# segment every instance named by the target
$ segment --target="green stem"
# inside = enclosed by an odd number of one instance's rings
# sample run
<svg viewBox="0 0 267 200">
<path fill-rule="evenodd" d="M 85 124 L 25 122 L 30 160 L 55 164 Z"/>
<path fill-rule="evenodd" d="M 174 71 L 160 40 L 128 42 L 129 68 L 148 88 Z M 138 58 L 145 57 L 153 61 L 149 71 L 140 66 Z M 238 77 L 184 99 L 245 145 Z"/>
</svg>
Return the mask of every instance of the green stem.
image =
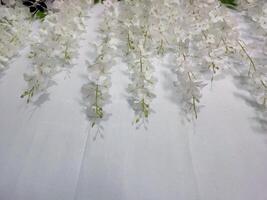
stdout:
<svg viewBox="0 0 267 200">
<path fill-rule="evenodd" d="M 140 64 L 140 71 L 142 74 L 143 70 L 143 65 L 142 56 L 142 52 L 140 50 L 140 62 L 139 60 Z"/>
<path fill-rule="evenodd" d="M 249 76 L 251 73 L 251 66 L 253 67 L 254 72 L 256 72 L 256 67 L 254 62 L 251 57 L 248 53 L 245 48 L 240 42 L 239 40 L 238 43 L 242 50 L 245 54 L 249 60 L 251 65 L 250 65 L 250 66 L 248 74 Z"/>
<path fill-rule="evenodd" d="M 193 104 L 193 108 L 195 116 L 196 120 L 198 116 L 197 114 L 196 103 L 197 99 L 193 96 L 192 100 Z"/>
</svg>

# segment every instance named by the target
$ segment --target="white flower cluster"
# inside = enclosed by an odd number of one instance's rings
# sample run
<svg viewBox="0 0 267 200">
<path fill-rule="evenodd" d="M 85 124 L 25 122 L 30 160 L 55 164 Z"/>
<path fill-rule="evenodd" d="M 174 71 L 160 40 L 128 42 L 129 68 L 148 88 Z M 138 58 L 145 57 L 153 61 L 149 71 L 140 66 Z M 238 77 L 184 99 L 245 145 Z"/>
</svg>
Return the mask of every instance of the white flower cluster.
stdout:
<svg viewBox="0 0 267 200">
<path fill-rule="evenodd" d="M 9 8 L 11 7 L 0 7 L 0 62 L 0 74 L 2 70 L 6 69 L 9 63 L 10 59 L 16 55 L 19 51 L 25 42 L 30 31 L 30 22 L 25 18 L 29 17 L 27 10 L 21 7 Z"/>
<path fill-rule="evenodd" d="M 87 2 L 84 0 L 76 1 L 66 0 L 64 1 L 55 1 L 54 7 L 60 8 L 60 12 L 49 13 L 40 24 L 38 36 L 31 46 L 31 51 L 29 56 L 32 61 L 32 65 L 33 69 L 31 73 L 24 74 L 24 79 L 28 82 L 28 87 L 20 97 L 26 97 L 28 103 L 32 97 L 41 92 L 44 92 L 51 84 L 53 75 L 73 65 L 73 60 L 78 52 L 78 37 L 84 29 L 83 20 L 83 9 L 87 8 Z"/>
<path fill-rule="evenodd" d="M 91 44 L 91 49 L 90 56 L 93 57 L 93 62 L 87 61 L 88 77 L 88 82 L 82 87 L 82 91 L 84 99 L 84 105 L 86 109 L 86 113 L 92 127 L 96 126 L 98 130 L 102 129 L 101 122 L 108 119 L 109 115 L 104 109 L 104 106 L 110 102 L 111 95 L 110 97 L 109 91 L 111 86 L 111 82 L 110 71 L 115 62 L 112 59 L 112 41 L 110 22 L 110 18 L 112 12 L 110 8 L 112 4 L 108 4 L 105 9 L 104 14 L 104 19 L 100 24 L 99 33 L 100 33 L 99 37 L 100 44 L 95 43 Z"/>
</svg>

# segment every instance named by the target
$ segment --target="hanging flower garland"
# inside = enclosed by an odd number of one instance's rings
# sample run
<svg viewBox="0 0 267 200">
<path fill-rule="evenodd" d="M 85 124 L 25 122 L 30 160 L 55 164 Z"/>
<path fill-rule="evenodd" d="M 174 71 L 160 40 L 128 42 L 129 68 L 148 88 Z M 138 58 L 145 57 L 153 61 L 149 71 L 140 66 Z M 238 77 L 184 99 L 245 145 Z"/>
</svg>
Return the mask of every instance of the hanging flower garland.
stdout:
<svg viewBox="0 0 267 200">
<path fill-rule="evenodd" d="M 84 99 L 84 105 L 86 109 L 86 113 L 92 127 L 97 127 L 97 135 L 103 128 L 101 122 L 108 119 L 109 115 L 105 110 L 105 105 L 109 103 L 111 97 L 109 92 L 111 85 L 111 80 L 110 71 L 115 62 L 112 59 L 112 37 L 110 19 L 112 15 L 112 2 L 106 2 L 105 5 L 103 20 L 100 24 L 99 33 L 100 33 L 99 37 L 100 43 L 94 43 L 90 45 L 93 52 L 89 53 L 93 56 L 93 62 L 87 61 L 88 77 L 88 82 L 82 87 L 82 91 Z"/>
<path fill-rule="evenodd" d="M 152 111 L 151 103 L 156 96 L 153 90 L 157 81 L 154 75 L 154 68 L 150 61 L 152 50 L 151 25 L 149 16 L 151 12 L 152 5 L 151 1 L 147 1 L 142 4 L 138 2 L 124 1 L 119 5 L 117 18 L 118 24 L 116 29 L 119 30 L 117 34 L 119 43 L 118 49 L 122 50 L 121 54 L 123 57 L 123 61 L 127 63 L 128 68 L 128 72 L 131 82 L 128 86 L 127 92 L 129 93 L 128 101 L 135 114 L 134 122 L 138 127 L 141 125 L 145 125 Z"/>
<path fill-rule="evenodd" d="M 83 21 L 82 22 L 83 11 L 82 9 L 87 7 L 87 2 L 81 0 L 74 3 L 71 1 L 56 1 L 57 5 L 53 6 L 60 8 L 59 12 L 48 14 L 41 23 L 39 29 L 40 30 L 39 35 L 31 47 L 31 51 L 29 56 L 32 61 L 33 69 L 32 73 L 24 73 L 24 80 L 28 83 L 28 87 L 21 96 L 21 98 L 26 98 L 28 103 L 35 95 L 44 93 L 47 88 L 51 85 L 53 76 L 57 73 L 74 65 L 73 60 L 77 56 L 78 40 L 77 36 L 84 30 Z"/>
<path fill-rule="evenodd" d="M 174 55 L 170 61 L 172 68 L 172 72 L 176 74 L 176 80 L 173 82 L 177 92 L 177 102 L 179 103 L 180 109 L 189 120 L 192 113 L 195 118 L 197 118 L 199 109 L 200 100 L 202 96 L 202 88 L 206 85 L 204 81 L 202 70 L 203 70 L 201 58 L 199 54 L 199 50 L 198 46 L 201 40 L 203 31 L 207 29 L 208 27 L 205 20 L 201 20 L 201 15 L 194 10 L 197 9 L 193 6 L 191 2 L 180 2 L 170 1 L 168 6 L 171 14 L 170 17 L 172 22 L 168 28 L 167 31 L 175 37 L 171 36 L 170 37 L 172 41 L 168 53 Z M 180 8 L 179 10 L 175 10 L 176 7 Z"/>
</svg>

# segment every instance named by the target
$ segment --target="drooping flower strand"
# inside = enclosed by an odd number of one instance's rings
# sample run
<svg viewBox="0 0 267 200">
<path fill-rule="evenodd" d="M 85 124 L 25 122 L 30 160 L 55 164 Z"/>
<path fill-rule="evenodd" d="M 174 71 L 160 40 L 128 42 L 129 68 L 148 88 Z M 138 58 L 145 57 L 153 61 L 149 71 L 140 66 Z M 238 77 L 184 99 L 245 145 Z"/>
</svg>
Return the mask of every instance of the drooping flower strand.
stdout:
<svg viewBox="0 0 267 200">
<path fill-rule="evenodd" d="M 172 59 L 168 61 L 168 65 L 173 73 L 176 75 L 174 82 L 174 88 L 176 92 L 177 102 L 183 113 L 184 114 L 189 117 L 192 113 L 195 119 L 197 118 L 202 89 L 205 85 L 201 72 L 201 68 L 198 64 L 200 59 L 196 60 L 199 52 L 194 51 L 193 46 L 193 39 L 199 40 L 199 35 L 201 35 L 201 31 L 197 30 L 190 32 L 189 30 L 194 28 L 197 24 L 195 19 L 194 12 L 190 12 L 185 12 L 185 9 L 192 8 L 193 2 L 180 2 L 169 0 L 164 1 L 153 1 L 152 14 L 150 17 L 150 24 L 152 24 L 152 38 L 156 51 L 156 55 L 167 56 Z M 192 16 L 187 16 L 190 13 Z"/>
<path fill-rule="evenodd" d="M 200 106 L 200 100 L 202 96 L 202 90 L 206 84 L 202 74 L 201 74 L 199 70 L 196 70 L 198 66 L 197 65 L 194 58 L 189 54 L 190 52 L 189 48 L 190 42 L 180 42 L 179 46 L 178 51 L 175 58 L 173 71 L 176 75 L 176 79 L 174 83 L 177 93 L 177 99 L 179 103 L 180 108 L 184 115 L 190 120 L 192 114 L 195 119 L 197 119 Z"/>
<path fill-rule="evenodd" d="M 226 19 L 228 18 L 227 10 L 230 9 L 223 7 L 219 7 L 218 3 L 207 5 L 206 9 L 207 14 L 202 12 L 203 17 L 208 14 L 207 20 L 208 26 L 206 29 L 201 30 L 201 34 L 198 41 L 195 42 L 198 55 L 201 60 L 201 71 L 205 77 L 211 80 L 211 84 L 215 78 L 221 76 L 225 76 L 227 72 L 231 69 L 231 65 L 228 58 L 232 56 L 233 52 L 233 47 L 232 47 L 235 43 L 236 39 L 238 35 L 235 30 L 232 29 L 231 25 L 229 25 Z M 205 9 L 200 9 L 203 11 Z"/>
<path fill-rule="evenodd" d="M 155 54 L 154 55 L 163 57 L 167 54 L 170 49 L 168 49 L 171 43 L 175 40 L 174 37 L 170 37 L 171 35 L 172 27 L 174 23 L 175 18 L 173 18 L 174 13 L 172 12 L 173 10 L 170 6 L 169 8 L 168 0 L 155 0 L 152 5 L 149 23 L 150 23 L 151 31 L 151 36 L 153 43 L 154 52 L 151 52 Z"/>
<path fill-rule="evenodd" d="M 86 109 L 86 113 L 92 127 L 97 127 L 99 134 L 102 127 L 101 122 L 108 119 L 109 115 L 105 110 L 105 105 L 109 103 L 111 98 L 109 92 L 111 85 L 111 76 L 110 71 L 114 63 L 112 60 L 112 43 L 111 45 L 112 34 L 110 24 L 111 17 L 110 16 L 112 11 L 106 6 L 104 13 L 104 20 L 100 23 L 99 34 L 100 40 L 99 44 L 91 44 L 93 52 L 90 53 L 94 55 L 93 62 L 87 61 L 88 77 L 88 82 L 82 88 L 83 97 L 84 101 L 84 105 Z"/>
<path fill-rule="evenodd" d="M 136 3 L 131 2 L 133 1 L 126 1 L 120 4 L 118 18 L 120 22 L 119 25 L 119 29 L 123 32 L 119 33 L 120 37 L 119 39 L 121 43 L 119 49 L 123 49 L 125 53 L 124 56 L 124 60 L 128 66 L 128 73 L 131 81 L 129 85 L 127 90 L 128 94 L 128 101 L 135 114 L 134 123 L 138 126 L 145 125 L 148 120 L 149 116 L 152 112 L 151 103 L 156 96 L 153 90 L 156 82 L 156 78 L 154 76 L 154 68 L 150 61 L 151 53 L 152 49 L 151 27 L 150 18 L 149 17 L 151 9 L 151 1 L 143 1 Z M 134 15 L 128 14 L 130 13 L 135 13 Z"/>
<path fill-rule="evenodd" d="M 24 74 L 24 80 L 28 83 L 28 87 L 21 96 L 22 98 L 26 98 L 28 103 L 34 96 L 44 94 L 47 88 L 51 85 L 53 76 L 57 73 L 74 65 L 73 60 L 77 54 L 78 44 L 78 35 L 84 30 L 82 19 L 83 13 L 82 15 L 83 10 L 87 5 L 86 1 L 81 1 L 74 2 L 66 1 L 62 2 L 58 1 L 56 6 L 60 7 L 60 12 L 50 14 L 46 16 L 43 22 L 40 23 L 39 34 L 35 42 L 31 46 L 31 51 L 29 56 L 32 61 L 33 68 L 32 72 Z"/>
<path fill-rule="evenodd" d="M 244 100 L 250 104 L 255 110 L 256 115 L 254 119 L 258 124 L 259 128 L 265 131 L 267 130 L 267 82 L 267 61 L 266 56 L 261 55 L 258 50 L 263 48 L 255 48 L 255 44 L 242 41 L 242 40 L 237 41 L 239 48 L 239 58 L 236 54 L 236 63 L 242 64 L 243 66 L 236 65 L 235 69 L 238 73 L 235 79 L 238 87 L 240 87 L 250 93 L 252 98 L 245 97 Z"/>
<path fill-rule="evenodd" d="M 131 106 L 135 113 L 135 118 L 134 123 L 138 124 L 139 122 L 145 125 L 149 117 L 152 112 L 151 103 L 156 96 L 153 90 L 155 85 L 157 81 L 153 75 L 154 69 L 153 65 L 149 61 L 149 57 L 142 48 L 138 47 L 135 53 L 132 58 L 133 63 L 128 63 L 131 83 L 128 86 L 129 98 L 129 102 Z"/>
<path fill-rule="evenodd" d="M 199 109 L 199 105 L 202 94 L 201 90 L 205 85 L 205 81 L 201 72 L 201 67 L 199 62 L 202 58 L 198 57 L 198 51 L 196 51 L 195 40 L 198 41 L 201 37 L 201 33 L 202 29 L 207 27 L 199 25 L 195 15 L 197 15 L 191 10 L 192 4 L 189 2 L 178 2 L 169 0 L 171 1 L 166 1 L 164 9 L 168 9 L 169 13 L 167 18 L 163 19 L 164 20 L 162 24 L 169 24 L 165 29 L 165 33 L 166 37 L 169 42 L 166 48 L 167 50 L 166 54 L 168 55 L 167 64 L 175 75 L 174 86 L 176 93 L 176 99 L 180 109 L 186 117 L 186 118 L 190 119 L 192 114 L 194 118 L 197 118 Z M 194 32 L 190 30 L 195 29 Z M 187 12 L 184 11 L 188 8 Z"/>
<path fill-rule="evenodd" d="M 0 72 L 8 67 L 9 63 L 12 58 L 13 57 L 18 54 L 19 51 L 27 39 L 31 30 L 31 24 L 28 19 L 27 21 L 26 18 L 30 17 L 29 16 L 27 12 L 24 8 L 17 6 L 15 8 L 5 7 L 0 7 Z"/>
<path fill-rule="evenodd" d="M 239 72 L 239 77 L 246 77 L 246 80 L 247 84 L 245 89 L 251 93 L 255 98 L 257 102 L 265 107 L 265 111 L 267 111 L 267 69 L 266 71 L 267 65 L 267 60 L 266 55 L 262 54 L 261 50 L 265 47 L 259 44 L 256 47 L 254 42 L 252 43 L 246 43 L 242 40 L 242 36 L 237 42 L 237 46 L 236 49 L 240 50 L 237 52 L 236 59 L 236 63 L 239 63 L 243 66 L 236 66 L 235 70 Z"/>
</svg>

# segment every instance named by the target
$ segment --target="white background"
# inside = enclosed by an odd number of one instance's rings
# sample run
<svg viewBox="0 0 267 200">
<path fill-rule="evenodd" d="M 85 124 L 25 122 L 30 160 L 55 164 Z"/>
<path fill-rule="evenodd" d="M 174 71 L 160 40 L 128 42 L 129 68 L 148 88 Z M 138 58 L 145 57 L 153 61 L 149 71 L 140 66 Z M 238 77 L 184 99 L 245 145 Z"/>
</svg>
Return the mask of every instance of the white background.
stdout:
<svg viewBox="0 0 267 200">
<path fill-rule="evenodd" d="M 96 8 L 87 22 L 88 33 L 83 36 L 85 40 L 81 41 L 80 56 L 75 67 L 69 73 L 65 72 L 56 75 L 54 79 L 57 84 L 49 88 L 49 95 L 45 96 L 38 104 L 26 104 L 25 100 L 18 98 L 27 85 L 23 79 L 23 73 L 31 69 L 27 55 L 29 48 L 25 48 L 4 73 L 0 80 L 0 200 L 183 200 L 267 200 L 267 134 L 261 129 L 258 121 L 253 120 L 256 114 L 254 109 L 243 99 L 250 98 L 248 94 L 235 87 L 234 81 L 229 77 L 214 82 L 213 87 L 207 86 L 203 91 L 202 108 L 198 118 L 195 122 L 183 122 L 178 106 L 173 99 L 172 74 L 168 69 L 160 65 L 156 65 L 156 75 L 159 81 L 155 89 L 157 96 L 152 105 L 155 112 L 151 115 L 147 130 L 143 129 L 136 130 L 132 123 L 134 116 L 126 100 L 126 88 L 129 80 L 125 73 L 127 66 L 121 64 L 113 67 L 112 72 L 112 86 L 111 91 L 112 103 L 105 107 L 112 115 L 109 120 L 104 123 L 103 139 L 93 140 L 95 133 L 91 128 L 81 105 L 81 86 L 86 83 L 85 76 L 87 72 L 84 61 L 89 47 L 88 43 L 96 37 L 95 30 L 97 26 L 96 16 L 100 14 L 100 9 Z"/>
</svg>

